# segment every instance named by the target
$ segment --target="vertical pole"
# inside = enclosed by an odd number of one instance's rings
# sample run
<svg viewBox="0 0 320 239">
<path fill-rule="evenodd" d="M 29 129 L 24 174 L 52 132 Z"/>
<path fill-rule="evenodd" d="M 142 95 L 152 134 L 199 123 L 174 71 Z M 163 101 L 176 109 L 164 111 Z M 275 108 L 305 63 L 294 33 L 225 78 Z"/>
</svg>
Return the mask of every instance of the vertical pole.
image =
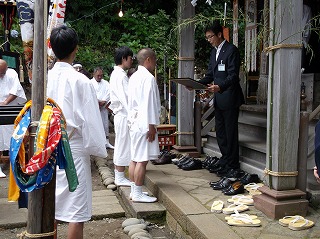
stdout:
<svg viewBox="0 0 320 239">
<path fill-rule="evenodd" d="M 194 123 L 193 114 L 194 92 L 187 90 L 185 86 L 178 84 L 177 90 L 178 94 L 178 100 L 177 105 L 179 106 L 178 111 L 177 123 L 178 127 L 178 132 L 182 132 L 180 133 L 177 138 L 179 146 L 190 146 L 194 147 Z M 181 27 L 179 30 L 179 51 L 178 78 L 185 77 L 193 78 L 194 74 L 194 24 L 188 24 L 188 26 Z M 195 14 L 195 9 L 191 4 L 190 0 L 178 0 L 178 23 L 180 24 L 184 19 L 192 18 Z"/>
<path fill-rule="evenodd" d="M 298 152 L 298 166 L 299 172 L 297 180 L 297 188 L 304 192 L 306 192 L 307 182 L 307 167 L 308 147 L 308 141 L 309 121 L 309 112 L 303 110 L 300 114 L 300 125 L 299 129 Z"/>
<path fill-rule="evenodd" d="M 32 72 L 32 108 L 31 121 L 32 121 L 30 137 L 30 149 L 29 157 L 33 156 L 33 145 L 35 138 L 37 124 L 33 123 L 39 121 L 45 102 L 45 84 L 47 77 L 47 58 L 46 37 L 48 1 L 44 0 L 39 0 L 35 6 L 34 31 L 34 48 Z M 35 190 L 28 195 L 28 218 L 27 231 L 31 234 L 39 234 L 47 232 L 52 232 L 54 229 L 55 181 L 55 175 L 50 183 L 44 188 L 39 190 Z M 40 237 L 43 238 L 55 238 L 52 236 Z"/>
<path fill-rule="evenodd" d="M 301 48 L 295 47 L 301 40 L 302 0 L 270 0 L 270 46 L 282 44 L 293 45 L 289 48 L 280 48 L 273 51 L 269 56 L 269 69 L 268 100 L 268 105 L 267 164 L 268 169 L 274 172 L 297 172 L 298 150 L 299 123 L 300 101 L 300 95 L 301 73 Z M 276 176 L 270 175 L 268 184 L 274 189 L 280 191 L 294 189 L 296 186 L 296 177 L 292 176 Z"/>
<path fill-rule="evenodd" d="M 195 145 L 199 154 L 201 154 L 201 146 L 202 141 L 201 134 L 201 105 L 199 92 L 196 92 L 195 100 L 194 105 L 194 137 Z"/>
</svg>

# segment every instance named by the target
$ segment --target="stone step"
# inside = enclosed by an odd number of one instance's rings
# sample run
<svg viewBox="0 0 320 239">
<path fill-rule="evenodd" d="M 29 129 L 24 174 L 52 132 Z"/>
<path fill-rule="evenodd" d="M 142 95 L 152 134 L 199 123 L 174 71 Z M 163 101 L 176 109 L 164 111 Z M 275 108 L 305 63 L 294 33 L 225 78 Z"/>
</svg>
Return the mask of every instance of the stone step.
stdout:
<svg viewBox="0 0 320 239">
<path fill-rule="evenodd" d="M 208 210 L 201 202 L 186 191 L 177 183 L 176 184 L 175 179 L 158 168 L 166 165 L 157 165 L 147 164 L 147 172 L 145 180 L 145 184 L 158 198 L 160 202 L 164 205 L 167 210 L 166 217 L 166 222 L 169 228 L 176 234 L 177 238 L 195 238 L 199 239 L 220 238 L 226 238 L 241 239 L 234 231 L 234 230 L 223 221 L 218 219 L 216 215 Z M 195 185 L 200 182 L 198 180 L 193 181 L 194 177 L 198 179 L 201 174 L 202 176 L 201 170 L 196 170 L 192 171 L 188 171 L 190 178 L 189 185 Z M 207 197 L 204 193 L 203 198 Z M 169 168 L 172 165 L 168 165 Z M 180 178 L 177 175 L 176 178 Z"/>
<path fill-rule="evenodd" d="M 119 187 L 118 191 L 120 196 L 123 201 L 123 205 L 132 216 L 136 218 L 141 218 L 150 221 L 160 222 L 164 222 L 165 221 L 166 213 L 166 209 L 162 204 L 158 202 L 152 203 L 138 203 L 132 202 L 129 197 L 131 191 L 130 187 Z M 149 195 L 153 195 L 152 194 L 147 188 L 143 186 L 143 191 L 149 193 Z"/>
</svg>

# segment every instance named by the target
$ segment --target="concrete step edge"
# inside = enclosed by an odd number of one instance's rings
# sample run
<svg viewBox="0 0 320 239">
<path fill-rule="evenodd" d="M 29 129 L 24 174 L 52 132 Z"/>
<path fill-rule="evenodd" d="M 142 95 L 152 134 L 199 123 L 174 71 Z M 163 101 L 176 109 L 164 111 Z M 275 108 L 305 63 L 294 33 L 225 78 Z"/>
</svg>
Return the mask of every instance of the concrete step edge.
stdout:
<svg viewBox="0 0 320 239">
<path fill-rule="evenodd" d="M 164 222 L 165 218 L 166 209 L 162 204 L 158 202 L 152 203 L 135 203 L 129 198 L 130 192 L 131 191 L 130 187 L 119 187 L 118 191 L 121 198 L 123 202 L 123 206 L 125 206 L 127 211 L 134 217 L 139 218 L 141 218 L 149 221 Z M 143 187 L 143 191 L 147 191 L 149 195 L 153 195 L 152 194 L 146 187 Z"/>
<path fill-rule="evenodd" d="M 194 198 L 184 190 L 167 175 L 165 175 L 161 170 L 156 169 L 162 165 L 157 165 L 148 164 L 146 177 L 145 178 L 145 184 L 154 195 L 158 197 L 159 202 L 161 202 L 168 212 L 176 221 L 185 233 L 193 238 L 202 239 L 207 239 L 212 238 L 212 235 L 217 234 L 217 229 L 211 225 L 218 225 L 223 233 L 232 236 L 229 238 L 240 238 L 228 225 L 224 223 Z M 201 220 L 202 216 L 204 220 Z"/>
</svg>

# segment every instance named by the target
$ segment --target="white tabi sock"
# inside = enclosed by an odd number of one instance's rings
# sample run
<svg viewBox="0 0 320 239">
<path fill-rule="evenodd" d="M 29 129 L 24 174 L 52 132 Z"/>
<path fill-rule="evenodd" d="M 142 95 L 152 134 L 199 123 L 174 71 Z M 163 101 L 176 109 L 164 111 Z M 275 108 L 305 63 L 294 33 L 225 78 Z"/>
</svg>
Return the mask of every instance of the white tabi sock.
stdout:
<svg viewBox="0 0 320 239">
<path fill-rule="evenodd" d="M 115 184 L 118 186 L 129 186 L 127 187 L 131 186 L 131 182 L 126 178 L 125 177 L 124 172 L 119 172 L 119 171 L 115 169 L 114 171 L 115 173 Z"/>
<path fill-rule="evenodd" d="M 5 178 L 6 176 L 3 172 L 1 166 L 0 167 L 0 178 Z"/>
<path fill-rule="evenodd" d="M 142 191 L 142 186 L 140 186 L 134 185 L 134 191 L 132 197 L 132 201 L 135 202 L 150 203 L 158 201 L 156 197 L 152 197 L 144 194 Z"/>
</svg>

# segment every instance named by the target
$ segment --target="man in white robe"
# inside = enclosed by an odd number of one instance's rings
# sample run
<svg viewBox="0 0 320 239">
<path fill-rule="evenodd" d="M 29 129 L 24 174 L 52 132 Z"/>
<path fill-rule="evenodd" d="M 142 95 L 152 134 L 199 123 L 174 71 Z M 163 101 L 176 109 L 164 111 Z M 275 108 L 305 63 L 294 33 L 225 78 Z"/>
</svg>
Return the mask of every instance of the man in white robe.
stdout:
<svg viewBox="0 0 320 239">
<path fill-rule="evenodd" d="M 96 92 L 96 94 L 99 104 L 100 112 L 103 123 L 105 133 L 106 141 L 107 139 L 106 148 L 113 149 L 115 147 L 111 145 L 109 141 L 109 107 L 108 109 L 110 102 L 109 82 L 103 79 L 103 69 L 100 67 L 96 67 L 94 70 L 93 74 L 93 78 L 91 80 L 92 83 Z"/>
<path fill-rule="evenodd" d="M 57 167 L 56 176 L 56 191 L 55 218 L 60 221 L 69 222 L 67 239 L 83 239 L 83 234 L 84 222 L 90 220 L 92 215 L 92 185 L 90 155 L 102 157 L 106 157 L 107 153 L 105 147 L 106 141 L 95 91 L 89 79 L 84 75 L 75 71 L 71 65 L 75 58 L 78 47 L 78 37 L 75 31 L 65 25 L 52 29 L 50 41 L 54 53 L 58 60 L 53 67 L 48 73 L 47 96 L 55 100 L 61 108 L 66 119 L 67 129 L 72 154 L 78 178 L 79 184 L 77 188 L 73 193 L 69 191 L 67 178 L 64 170 Z"/>
<path fill-rule="evenodd" d="M 18 75 L 16 71 L 12 69 L 8 68 L 6 61 L 0 58 L 0 106 L 6 106 L 23 105 L 26 101 L 26 96 L 24 91 L 20 83 Z M 0 158 L 2 155 L 2 151 L 9 150 L 10 146 L 10 142 L 11 136 L 13 132 L 13 124 L 7 125 L 1 125 L 0 121 Z M 6 177 L 2 170 L 0 165 L 0 177 Z"/>
<path fill-rule="evenodd" d="M 134 202 L 155 202 L 158 198 L 145 195 L 142 191 L 142 187 L 144 180 L 148 161 L 157 159 L 159 154 L 159 147 L 158 136 L 156 127 L 160 122 L 160 100 L 158 87 L 155 78 L 152 74 L 154 72 L 156 64 L 156 56 L 154 51 L 148 47 L 138 51 L 137 58 L 139 66 L 137 71 L 130 77 L 128 91 L 128 122 L 130 131 L 132 160 L 129 167 L 129 173 L 130 181 L 134 182 L 131 188 L 132 200 Z"/>
<path fill-rule="evenodd" d="M 114 57 L 116 66 L 114 66 L 114 69 L 110 77 L 110 99 L 111 103 L 109 107 L 114 113 L 115 143 L 114 156 L 113 156 L 115 179 L 115 185 L 120 186 L 131 186 L 130 182 L 125 176 L 125 167 L 129 166 L 131 159 L 130 146 L 130 138 L 128 125 L 127 121 L 128 107 L 128 78 L 126 70 L 127 70 L 131 67 L 133 60 L 132 61 L 133 54 L 132 50 L 128 46 L 124 46 L 117 49 Z"/>
</svg>

